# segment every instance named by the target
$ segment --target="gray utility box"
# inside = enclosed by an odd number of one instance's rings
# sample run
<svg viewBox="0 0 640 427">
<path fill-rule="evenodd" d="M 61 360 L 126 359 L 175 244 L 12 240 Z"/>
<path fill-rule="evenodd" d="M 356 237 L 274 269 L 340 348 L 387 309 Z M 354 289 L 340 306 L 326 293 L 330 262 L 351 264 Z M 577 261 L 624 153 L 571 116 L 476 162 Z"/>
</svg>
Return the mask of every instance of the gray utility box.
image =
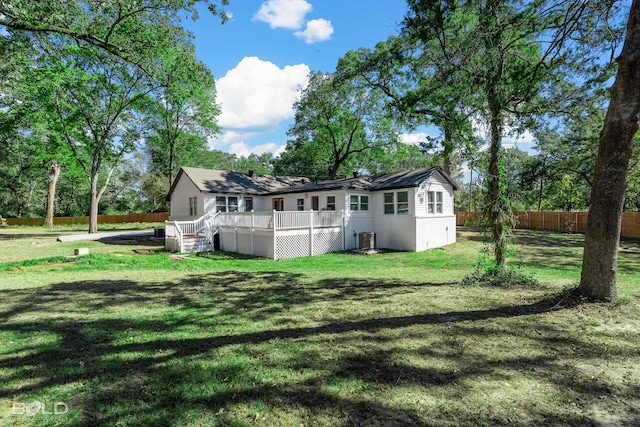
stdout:
<svg viewBox="0 0 640 427">
<path fill-rule="evenodd" d="M 373 232 L 361 232 L 363 233 L 359 233 L 359 249 L 375 249 L 375 233 Z"/>
</svg>

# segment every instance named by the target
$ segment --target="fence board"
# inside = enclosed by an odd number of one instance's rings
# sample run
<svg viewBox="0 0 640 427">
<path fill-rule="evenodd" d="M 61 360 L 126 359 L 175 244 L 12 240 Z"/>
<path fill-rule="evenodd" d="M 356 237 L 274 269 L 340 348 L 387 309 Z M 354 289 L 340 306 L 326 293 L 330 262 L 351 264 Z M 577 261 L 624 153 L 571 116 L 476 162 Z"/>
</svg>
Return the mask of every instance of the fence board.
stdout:
<svg viewBox="0 0 640 427">
<path fill-rule="evenodd" d="M 552 231 L 557 232 L 572 232 L 585 233 L 587 225 L 588 212 L 565 212 L 549 211 L 541 212 L 528 211 L 524 212 L 513 212 L 518 219 L 518 223 L 517 228 Z M 621 236 L 625 237 L 640 238 L 640 212 L 623 212 L 622 217 Z M 456 224 L 460 226 L 477 224 L 478 213 L 470 212 L 456 212 Z"/>
<path fill-rule="evenodd" d="M 163 222 L 169 218 L 168 212 L 158 212 L 154 213 L 138 213 L 123 215 L 98 215 L 98 224 L 137 223 L 139 222 L 148 223 Z M 44 224 L 44 218 L 6 218 L 7 225 L 39 226 Z M 89 217 L 54 217 L 53 220 L 54 225 L 66 225 L 89 224 Z"/>
</svg>

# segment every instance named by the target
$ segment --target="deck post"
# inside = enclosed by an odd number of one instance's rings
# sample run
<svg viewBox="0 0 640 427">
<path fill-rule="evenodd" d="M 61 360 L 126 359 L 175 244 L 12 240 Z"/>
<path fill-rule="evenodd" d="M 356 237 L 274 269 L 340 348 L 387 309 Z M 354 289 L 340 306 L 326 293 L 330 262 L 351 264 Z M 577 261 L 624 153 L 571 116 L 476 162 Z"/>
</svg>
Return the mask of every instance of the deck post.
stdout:
<svg viewBox="0 0 640 427">
<path fill-rule="evenodd" d="M 346 218 L 345 211 L 343 208 L 342 213 L 342 250 L 345 251 L 346 249 L 346 232 L 345 234 L 346 226 Z"/>
<path fill-rule="evenodd" d="M 309 212 L 309 256 L 313 256 L 314 236 L 314 212 L 312 208 Z"/>
<path fill-rule="evenodd" d="M 251 255 L 255 257 L 254 233 L 255 235 L 255 224 L 254 211 L 252 208 L 251 213 Z"/>
<path fill-rule="evenodd" d="M 277 239 L 276 232 L 277 228 L 276 224 L 277 216 L 277 212 L 274 208 L 273 213 L 272 221 L 273 233 L 273 259 L 276 260 L 277 258 Z"/>
</svg>

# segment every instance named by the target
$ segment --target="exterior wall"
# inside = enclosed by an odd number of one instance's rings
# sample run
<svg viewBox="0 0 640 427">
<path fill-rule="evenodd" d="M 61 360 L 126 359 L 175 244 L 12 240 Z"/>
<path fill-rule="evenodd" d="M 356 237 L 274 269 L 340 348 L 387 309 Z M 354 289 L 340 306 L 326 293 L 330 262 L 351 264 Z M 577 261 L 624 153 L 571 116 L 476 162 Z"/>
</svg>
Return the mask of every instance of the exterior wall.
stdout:
<svg viewBox="0 0 640 427">
<path fill-rule="evenodd" d="M 374 223 L 374 215 L 351 212 L 349 212 L 345 222 L 345 249 L 349 250 L 358 249 L 359 244 L 358 239 L 359 233 L 371 232 L 375 232 Z"/>
<path fill-rule="evenodd" d="M 450 184 L 439 174 L 433 174 L 416 189 L 415 202 L 415 208 L 416 216 L 435 216 L 432 214 L 428 214 L 427 207 L 427 191 L 443 192 L 443 211 L 442 215 L 454 215 L 454 193 Z"/>
<path fill-rule="evenodd" d="M 304 211 L 309 211 L 312 207 L 312 197 L 317 196 L 318 198 L 320 211 L 327 209 L 327 197 L 331 196 L 335 197 L 335 210 L 340 211 L 346 208 L 345 201 L 347 192 L 344 190 L 330 190 L 326 191 L 301 193 L 294 193 L 269 196 L 264 197 L 265 201 L 265 210 L 272 210 L 272 200 L 275 198 L 282 198 L 284 203 L 284 211 L 297 211 L 297 199 L 304 199 Z"/>
<path fill-rule="evenodd" d="M 415 200 L 416 206 L 416 251 L 421 251 L 450 244 L 455 243 L 456 239 L 456 229 L 454 209 L 454 194 L 453 189 L 449 183 L 439 174 L 433 174 L 417 188 Z M 427 203 L 428 199 L 427 193 L 431 191 L 443 193 L 443 212 L 432 214 L 428 213 Z"/>
<path fill-rule="evenodd" d="M 374 223 L 374 227 L 376 235 L 376 247 L 402 251 L 416 251 L 416 218 L 411 215 L 380 215 L 375 217 Z"/>
<path fill-rule="evenodd" d="M 183 175 L 176 185 L 175 190 L 173 191 L 170 203 L 170 220 L 184 220 L 195 219 L 204 214 L 205 201 L 204 196 L 187 176 Z M 197 216 L 189 216 L 189 198 L 198 196 L 197 207 Z"/>
<path fill-rule="evenodd" d="M 456 219 L 455 215 L 447 215 L 449 216 L 427 217 L 420 217 L 416 218 L 415 228 L 416 250 L 417 252 L 448 245 L 456 242 Z"/>
</svg>

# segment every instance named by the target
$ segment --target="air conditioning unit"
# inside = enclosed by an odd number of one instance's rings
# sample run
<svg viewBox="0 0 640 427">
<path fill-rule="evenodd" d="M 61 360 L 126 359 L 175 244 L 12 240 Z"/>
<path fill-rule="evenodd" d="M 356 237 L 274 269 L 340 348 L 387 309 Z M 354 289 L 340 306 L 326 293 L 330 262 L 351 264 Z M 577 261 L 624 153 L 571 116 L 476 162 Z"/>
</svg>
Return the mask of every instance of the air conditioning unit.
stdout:
<svg viewBox="0 0 640 427">
<path fill-rule="evenodd" d="M 373 232 L 361 232 L 363 233 L 359 233 L 359 249 L 370 250 L 376 249 L 375 248 L 375 233 Z"/>
</svg>

